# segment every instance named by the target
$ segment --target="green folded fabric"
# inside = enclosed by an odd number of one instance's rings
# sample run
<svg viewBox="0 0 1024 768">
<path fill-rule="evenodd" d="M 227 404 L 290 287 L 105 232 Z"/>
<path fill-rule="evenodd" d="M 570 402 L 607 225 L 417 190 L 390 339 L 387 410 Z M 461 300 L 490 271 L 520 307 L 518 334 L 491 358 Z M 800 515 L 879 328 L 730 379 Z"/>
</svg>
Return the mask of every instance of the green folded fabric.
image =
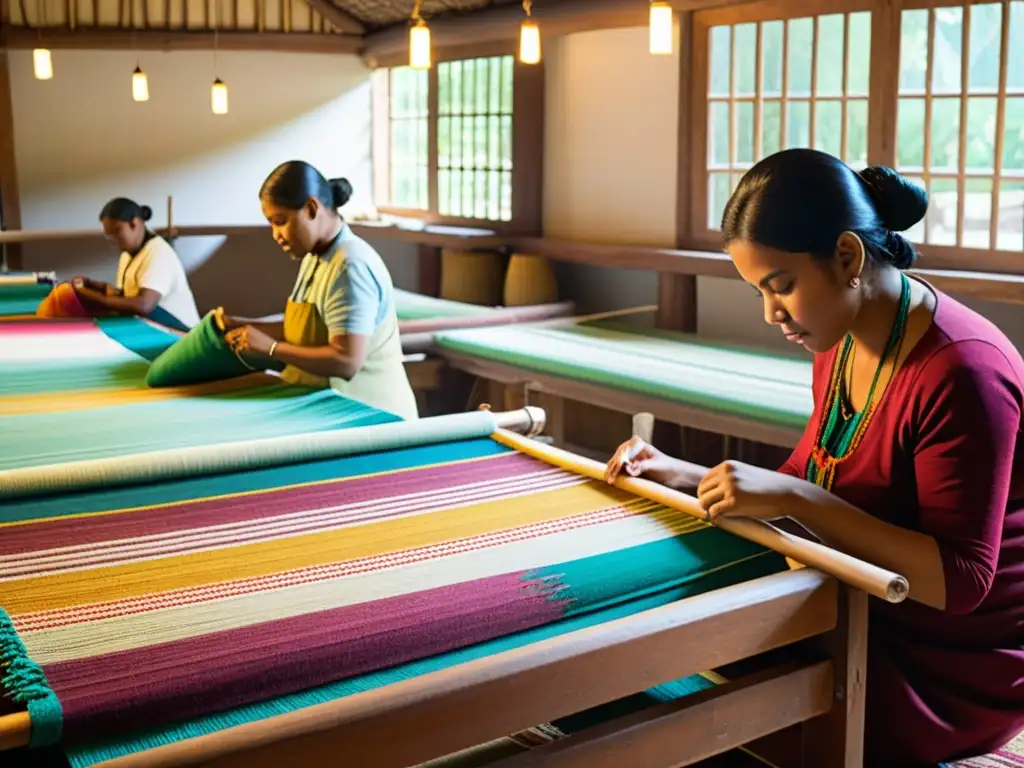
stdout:
<svg viewBox="0 0 1024 768">
<path fill-rule="evenodd" d="M 192 329 L 155 359 L 149 369 L 146 379 L 147 386 L 154 388 L 194 384 L 237 377 L 261 369 L 249 366 L 230 349 L 216 325 L 212 310 Z"/>
</svg>

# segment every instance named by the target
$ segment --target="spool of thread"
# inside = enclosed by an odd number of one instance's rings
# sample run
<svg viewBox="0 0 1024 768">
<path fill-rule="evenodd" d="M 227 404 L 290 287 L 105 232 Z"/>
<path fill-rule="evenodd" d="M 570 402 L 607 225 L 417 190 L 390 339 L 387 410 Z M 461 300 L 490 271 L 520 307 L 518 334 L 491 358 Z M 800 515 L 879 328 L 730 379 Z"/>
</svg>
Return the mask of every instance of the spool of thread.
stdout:
<svg viewBox="0 0 1024 768">
<path fill-rule="evenodd" d="M 504 305 L 509 306 L 522 306 L 553 303 L 558 300 L 557 283 L 553 269 L 548 259 L 542 256 L 516 253 L 511 256 L 505 278 L 504 295 Z"/>
</svg>

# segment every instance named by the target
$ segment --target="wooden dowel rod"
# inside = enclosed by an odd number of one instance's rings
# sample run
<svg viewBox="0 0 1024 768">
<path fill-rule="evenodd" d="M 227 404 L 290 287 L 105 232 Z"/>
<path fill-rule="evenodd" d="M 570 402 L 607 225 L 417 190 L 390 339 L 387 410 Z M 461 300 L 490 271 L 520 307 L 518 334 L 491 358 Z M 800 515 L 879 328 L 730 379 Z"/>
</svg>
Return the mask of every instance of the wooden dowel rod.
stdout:
<svg viewBox="0 0 1024 768">
<path fill-rule="evenodd" d="M 17 712 L 0 718 L 0 752 L 27 746 L 30 740 L 31 722 L 28 712 Z"/>
<path fill-rule="evenodd" d="M 909 584 L 903 576 L 863 561 L 818 543 L 790 535 L 762 521 L 739 518 L 723 518 L 716 522 L 716 526 L 733 534 L 773 550 L 802 564 L 824 572 L 853 587 L 892 603 L 902 602 L 908 594 Z M 547 446 L 508 431 L 502 431 L 494 435 L 494 439 L 519 451 L 593 479 L 603 481 L 605 465 L 551 446 Z M 702 520 L 706 514 L 695 498 L 648 480 L 620 475 L 615 483 L 616 487 Z"/>
</svg>

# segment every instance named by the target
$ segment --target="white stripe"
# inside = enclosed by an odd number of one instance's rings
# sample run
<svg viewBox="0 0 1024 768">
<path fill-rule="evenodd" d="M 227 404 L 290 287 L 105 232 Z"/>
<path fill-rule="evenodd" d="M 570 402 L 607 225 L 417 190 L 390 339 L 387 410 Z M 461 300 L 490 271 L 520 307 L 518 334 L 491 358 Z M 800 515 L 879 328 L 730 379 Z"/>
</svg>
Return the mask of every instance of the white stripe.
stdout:
<svg viewBox="0 0 1024 768">
<path fill-rule="evenodd" d="M 494 576 L 539 568 L 558 563 L 625 549 L 671 537 L 676 534 L 655 516 L 639 515 L 594 526 L 435 559 L 394 568 L 222 600 L 131 615 L 71 626 L 35 631 L 19 632 L 31 657 L 42 665 L 146 646 L 398 596 Z"/>
<path fill-rule="evenodd" d="M 0 360 L 18 362 L 89 359 L 93 361 L 114 362 L 121 360 L 142 360 L 138 356 L 99 330 L 92 333 L 74 333 L 49 335 L 19 334 L 5 336 L 0 333 Z"/>
</svg>

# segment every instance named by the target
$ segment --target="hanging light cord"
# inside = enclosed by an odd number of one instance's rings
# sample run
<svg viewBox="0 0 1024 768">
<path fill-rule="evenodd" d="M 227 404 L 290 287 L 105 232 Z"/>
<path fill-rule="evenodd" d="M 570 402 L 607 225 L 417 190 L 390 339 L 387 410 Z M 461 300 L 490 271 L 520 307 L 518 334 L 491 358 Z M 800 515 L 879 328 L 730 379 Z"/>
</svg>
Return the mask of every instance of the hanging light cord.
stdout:
<svg viewBox="0 0 1024 768">
<path fill-rule="evenodd" d="M 527 17 L 531 17 L 532 4 L 532 0 L 523 0 L 523 8 L 525 13 Z"/>
<path fill-rule="evenodd" d="M 421 0 L 415 0 L 413 8 L 411 17 L 412 21 L 417 23 L 422 21 L 421 12 Z"/>
</svg>

